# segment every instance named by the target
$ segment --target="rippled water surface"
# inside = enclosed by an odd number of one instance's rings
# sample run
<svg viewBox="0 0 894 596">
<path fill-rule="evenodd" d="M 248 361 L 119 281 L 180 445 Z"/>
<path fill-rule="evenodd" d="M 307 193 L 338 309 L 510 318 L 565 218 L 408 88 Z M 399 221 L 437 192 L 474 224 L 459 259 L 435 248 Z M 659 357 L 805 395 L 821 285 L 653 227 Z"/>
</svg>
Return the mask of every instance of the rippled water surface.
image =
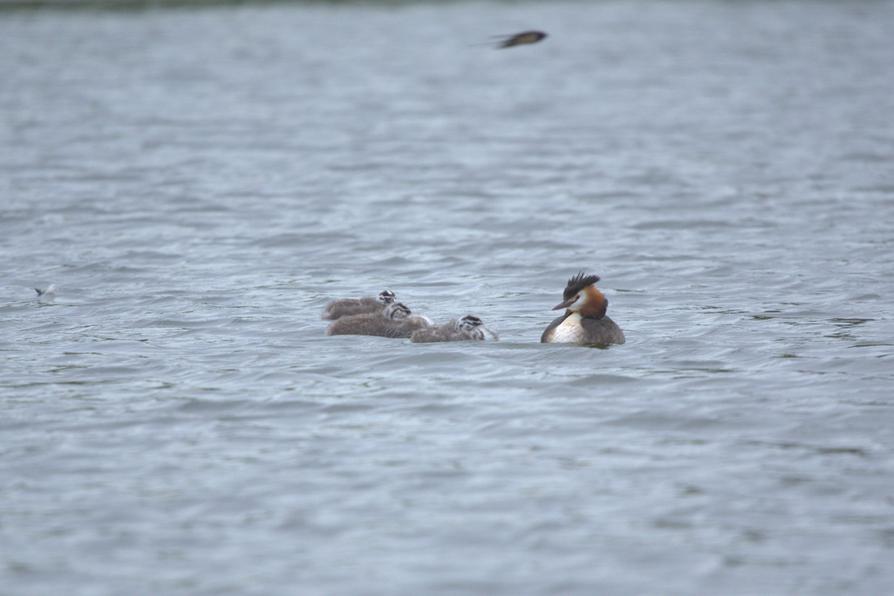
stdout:
<svg viewBox="0 0 894 596">
<path fill-rule="evenodd" d="M 883 594 L 894 583 L 894 412 L 894 161 L 893 3 L 678 2 L 275 6 L 106 12 L 0 11 L 0 404 L 0 592 L 7 594 Z M 371 337 L 326 337 L 319 312 L 331 297 L 374 294 L 384 287 L 437 321 L 475 313 L 501 334 L 500 343 L 423 345 Z M 581 268 L 597 273 L 628 344 L 604 350 L 538 344 L 568 276 Z M 543 44 L 498 52 L 476 42 L 529 27 L 551 32 Z M 31 287 L 58 285 L 55 304 L 39 304 Z"/>
</svg>

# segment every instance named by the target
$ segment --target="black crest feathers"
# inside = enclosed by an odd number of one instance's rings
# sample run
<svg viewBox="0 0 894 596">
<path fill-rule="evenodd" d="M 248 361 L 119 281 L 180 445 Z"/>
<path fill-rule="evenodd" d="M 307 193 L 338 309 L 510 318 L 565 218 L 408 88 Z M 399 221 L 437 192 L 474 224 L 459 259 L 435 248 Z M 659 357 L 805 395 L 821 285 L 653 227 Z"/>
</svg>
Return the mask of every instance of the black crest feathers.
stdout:
<svg viewBox="0 0 894 596">
<path fill-rule="evenodd" d="M 588 286 L 594 284 L 600 280 L 600 277 L 596 275 L 588 275 L 583 272 L 579 272 L 578 274 L 569 279 L 566 287 L 562 296 L 567 300 Z"/>
</svg>

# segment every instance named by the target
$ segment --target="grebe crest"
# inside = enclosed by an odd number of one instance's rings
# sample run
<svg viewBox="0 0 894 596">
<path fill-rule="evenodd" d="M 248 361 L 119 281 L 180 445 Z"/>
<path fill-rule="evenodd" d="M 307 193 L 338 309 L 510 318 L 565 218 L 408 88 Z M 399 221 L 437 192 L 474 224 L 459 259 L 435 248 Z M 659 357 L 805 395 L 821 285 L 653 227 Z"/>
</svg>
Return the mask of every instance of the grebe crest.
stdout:
<svg viewBox="0 0 894 596">
<path fill-rule="evenodd" d="M 396 299 L 395 293 L 393 291 L 386 289 L 379 293 L 377 298 L 379 302 L 385 305 L 389 305 L 394 303 Z"/>
<path fill-rule="evenodd" d="M 579 272 L 578 274 L 570 278 L 563 293 L 563 296 L 566 300 L 578 293 L 588 286 L 592 285 L 598 282 L 601 278 L 597 275 L 588 275 L 583 272 Z"/>
</svg>

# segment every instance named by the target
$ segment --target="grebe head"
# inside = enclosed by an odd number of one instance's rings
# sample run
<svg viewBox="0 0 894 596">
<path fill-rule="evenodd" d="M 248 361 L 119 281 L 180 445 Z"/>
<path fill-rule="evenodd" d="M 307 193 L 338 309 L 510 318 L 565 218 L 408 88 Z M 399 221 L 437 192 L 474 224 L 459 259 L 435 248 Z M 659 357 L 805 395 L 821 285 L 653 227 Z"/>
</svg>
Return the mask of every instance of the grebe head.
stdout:
<svg viewBox="0 0 894 596">
<path fill-rule="evenodd" d="M 383 304 L 387 305 L 391 304 L 395 302 L 396 298 L 395 294 L 390 290 L 386 289 L 379 293 L 378 298 L 379 302 Z"/>
<path fill-rule="evenodd" d="M 479 317 L 471 315 L 466 315 L 456 322 L 455 326 L 458 331 L 471 331 L 474 329 L 483 325 L 483 321 Z"/>
<path fill-rule="evenodd" d="M 462 333 L 471 338 L 478 340 L 484 340 L 483 326 L 483 322 L 479 317 L 471 315 L 467 315 L 456 321 L 455 326 L 456 331 Z"/>
<path fill-rule="evenodd" d="M 567 309 L 580 315 L 599 319 L 605 316 L 608 302 L 604 295 L 594 285 L 601 279 L 596 275 L 587 275 L 581 272 L 569 280 L 563 294 L 563 301 L 551 310 Z"/>
<path fill-rule="evenodd" d="M 455 329 L 459 332 L 465 332 L 476 339 L 485 340 L 484 330 L 488 332 L 495 340 L 499 340 L 498 335 L 484 325 L 483 321 L 479 317 L 471 315 L 466 315 L 455 323 Z"/>
<path fill-rule="evenodd" d="M 388 305 L 385 309 L 383 314 L 386 319 L 393 320 L 402 320 L 407 318 L 411 314 L 411 310 L 403 303 L 395 302 Z"/>
</svg>

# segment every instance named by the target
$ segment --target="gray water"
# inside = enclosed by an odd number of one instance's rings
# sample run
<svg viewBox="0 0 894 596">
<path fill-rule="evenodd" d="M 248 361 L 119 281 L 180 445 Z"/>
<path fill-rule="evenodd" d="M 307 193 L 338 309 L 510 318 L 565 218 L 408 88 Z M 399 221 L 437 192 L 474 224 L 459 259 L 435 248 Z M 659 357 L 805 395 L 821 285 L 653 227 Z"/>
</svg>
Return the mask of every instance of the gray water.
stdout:
<svg viewBox="0 0 894 596">
<path fill-rule="evenodd" d="M 894 76 L 894 3 L 679 2 L 268 6 L 118 12 L 0 12 L 0 404 L 0 593 L 5 595 L 236 594 L 884 594 L 894 586 L 894 321 Z M 373 294 L 386 287 L 436 321 L 476 313 L 501 335 L 501 342 L 424 345 L 372 337 L 327 337 L 319 313 L 330 298 Z M 580 269 L 597 273 L 628 343 L 605 350 L 538 344 L 568 277 Z M 542 44 L 499 52 L 476 43 L 534 26 L 552 33 Z M 58 285 L 56 303 L 40 304 L 31 287 Z"/>
</svg>

